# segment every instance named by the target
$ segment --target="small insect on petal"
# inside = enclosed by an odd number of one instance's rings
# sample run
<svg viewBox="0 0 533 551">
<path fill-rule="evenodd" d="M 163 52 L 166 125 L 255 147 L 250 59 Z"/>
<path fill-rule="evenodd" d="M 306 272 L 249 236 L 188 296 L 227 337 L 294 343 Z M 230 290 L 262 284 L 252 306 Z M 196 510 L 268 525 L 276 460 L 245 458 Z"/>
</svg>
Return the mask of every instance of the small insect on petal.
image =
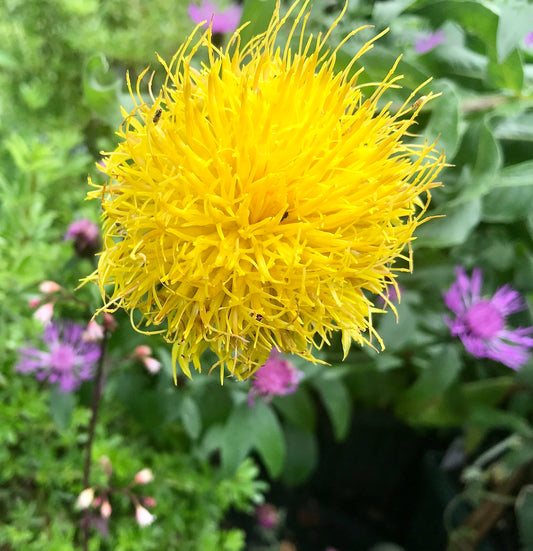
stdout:
<svg viewBox="0 0 533 551">
<path fill-rule="evenodd" d="M 153 124 L 157 124 L 159 121 L 161 117 L 162 113 L 162 109 L 160 108 L 158 109 L 157 109 L 154 116 L 152 120 Z"/>
</svg>

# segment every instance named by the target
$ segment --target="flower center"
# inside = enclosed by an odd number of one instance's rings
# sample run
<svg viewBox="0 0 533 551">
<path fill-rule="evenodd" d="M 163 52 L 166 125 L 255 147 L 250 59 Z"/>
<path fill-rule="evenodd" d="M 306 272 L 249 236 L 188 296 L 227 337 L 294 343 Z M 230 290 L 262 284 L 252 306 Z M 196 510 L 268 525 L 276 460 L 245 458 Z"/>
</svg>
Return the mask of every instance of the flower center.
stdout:
<svg viewBox="0 0 533 551">
<path fill-rule="evenodd" d="M 68 371 L 72 369 L 75 363 L 76 356 L 75 352 L 71 345 L 65 344 L 58 344 L 51 352 L 50 361 L 51 367 L 55 370 L 64 371 Z"/>
<path fill-rule="evenodd" d="M 477 336 L 481 338 L 490 338 L 496 335 L 503 327 L 503 317 L 494 305 L 488 301 L 482 300 L 473 305 L 466 314 L 466 320 L 472 332 Z"/>
</svg>

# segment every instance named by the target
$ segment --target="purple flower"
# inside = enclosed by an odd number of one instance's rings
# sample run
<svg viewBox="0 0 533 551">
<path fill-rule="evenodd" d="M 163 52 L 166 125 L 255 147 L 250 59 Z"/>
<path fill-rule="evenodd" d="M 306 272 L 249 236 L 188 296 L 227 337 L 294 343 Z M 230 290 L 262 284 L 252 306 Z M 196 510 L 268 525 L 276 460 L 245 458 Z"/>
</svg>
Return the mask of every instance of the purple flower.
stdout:
<svg viewBox="0 0 533 551">
<path fill-rule="evenodd" d="M 233 3 L 224 10 L 220 10 L 216 5 L 207 0 L 202 0 L 200 6 L 193 3 L 189 4 L 188 11 L 189 15 L 193 22 L 197 24 L 204 22 L 204 26 L 207 27 L 212 23 L 212 33 L 226 33 L 236 31 L 242 14 L 242 6 Z"/>
<path fill-rule="evenodd" d="M 525 41 L 526 47 L 533 47 L 533 31 L 532 31 L 525 36 Z"/>
<path fill-rule="evenodd" d="M 83 380 L 87 380 L 93 378 L 93 369 L 100 356 L 100 346 L 96 343 L 83 340 L 84 327 L 71 322 L 58 323 L 52 322 L 44 330 L 43 341 L 45 350 L 34 348 L 20 349 L 19 352 L 21 356 L 15 370 L 22 373 L 35 373 L 35 377 L 40 381 L 46 380 L 50 383 L 58 383 L 60 392 L 70 392 L 79 388 Z"/>
<path fill-rule="evenodd" d="M 88 219 L 84 218 L 70 224 L 64 237 L 64 240 L 72 239 L 76 250 L 80 256 L 92 257 L 98 251 L 98 237 L 99 233 L 98 226 Z"/>
<path fill-rule="evenodd" d="M 513 329 L 506 328 L 506 316 L 524 309 L 525 305 L 520 295 L 508 285 L 499 288 L 491 298 L 480 297 L 482 282 L 482 271 L 475 267 L 470 280 L 462 267 L 456 267 L 457 278 L 449 290 L 444 296 L 445 305 L 456 315 L 455 319 L 445 319 L 452 335 L 460 338 L 468 352 L 478 358 L 488 358 L 501 363 L 513 369 L 520 369 L 528 360 L 530 355 L 529 350 L 533 345 L 533 338 L 527 336 L 533 333 L 533 327 Z"/>
<path fill-rule="evenodd" d="M 379 296 L 378 302 L 383 309 L 390 303 L 394 304 L 400 302 L 401 293 L 403 293 L 404 289 L 400 284 L 398 287 L 391 285 L 386 289 L 388 303 L 383 296 Z"/>
<path fill-rule="evenodd" d="M 255 511 L 256 518 L 258 523 L 261 527 L 267 530 L 271 530 L 277 526 L 279 521 L 279 513 L 276 507 L 271 504 L 267 503 L 258 506 Z"/>
<path fill-rule="evenodd" d="M 419 38 L 416 41 L 414 47 L 416 53 L 420 55 L 424 54 L 428 52 L 445 41 L 445 34 L 439 30 L 435 32 Z"/>
<path fill-rule="evenodd" d="M 281 358 L 279 352 L 273 349 L 266 363 L 256 372 L 255 377 L 252 381 L 248 401 L 248 405 L 252 407 L 256 396 L 262 396 L 266 401 L 270 401 L 273 396 L 290 394 L 296 391 L 299 382 L 303 376 L 303 372 L 295 368 L 288 360 Z"/>
</svg>

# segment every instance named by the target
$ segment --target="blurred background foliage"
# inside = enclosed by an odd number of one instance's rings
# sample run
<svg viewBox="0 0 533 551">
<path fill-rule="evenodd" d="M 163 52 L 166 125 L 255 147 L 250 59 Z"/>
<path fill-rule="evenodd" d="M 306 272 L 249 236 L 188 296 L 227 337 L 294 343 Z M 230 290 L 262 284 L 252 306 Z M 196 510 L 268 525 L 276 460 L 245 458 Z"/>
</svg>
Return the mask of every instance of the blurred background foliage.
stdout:
<svg viewBox="0 0 533 551">
<path fill-rule="evenodd" d="M 372 24 L 340 48 L 336 61 L 341 69 L 372 35 L 390 29 L 360 61 L 365 70 L 360 83 L 380 81 L 401 53 L 402 89 L 388 91 L 392 110 L 429 77 L 433 80 L 423 90 L 442 94 L 422 111 L 418 130 L 431 140 L 438 138 L 449 163 L 434 194 L 431 215 L 446 215 L 421 227 L 414 247 L 415 271 L 398 278 L 403 291 L 397 319 L 391 311 L 376 321 L 386 352 L 353 347 L 345 361 L 337 340 L 321 355 L 332 367 L 324 368 L 291 359 L 306 374 L 296 393 L 247 406 L 249 383 L 220 382 L 203 375 L 173 386 L 169 347 L 161 341 L 134 333 L 126 316 L 117 315 L 118 326 L 109 343 L 111 370 L 106 384 L 93 453 L 95 479 L 100 457 L 110 458 L 119 485 L 147 465 L 156 477 L 149 490 L 157 502 L 155 524 L 140 529 L 126 503 L 115 502 L 107 533 L 96 532 L 90 549 L 181 549 L 202 550 L 278 549 L 281 539 L 292 541 L 298 550 L 326 548 L 425 551 L 432 549 L 533 549 L 533 497 L 530 467 L 533 456 L 533 362 L 516 373 L 498 363 L 472 358 L 449 332 L 442 295 L 454 280 L 454 266 L 482 267 L 487 291 L 509 283 L 528 298 L 529 310 L 515 315 L 516 325 L 532 325 L 533 267 L 533 48 L 524 39 L 533 29 L 533 5 L 524 1 L 424 0 L 349 0 L 346 15 L 329 39 L 334 48 L 351 29 Z M 74 504 L 82 488 L 83 448 L 87 438 L 91 383 L 66 399 L 33 379 L 13 373 L 18 348 L 42 331 L 27 302 L 38 295 L 38 283 L 52 279 L 71 291 L 93 268 L 93 262 L 75 257 L 71 243 L 62 240 L 68 224 L 79 218 L 99 219 L 95 204 L 84 203 L 88 177 L 101 178 L 95 167 L 101 152 L 115 147 L 114 129 L 123 121 L 119 106 L 131 106 L 124 79 L 127 70 L 133 79 L 149 64 L 162 78 L 155 51 L 168 60 L 193 28 L 183 1 L 5 0 L 0 5 L 0 357 L 0 550 L 73 549 L 80 536 Z M 266 496 L 287 513 L 276 533 L 256 533 L 250 513 Z M 56 315 L 86 322 L 100 303 L 95 289 L 86 286 L 75 294 L 83 303 L 58 305 Z M 245 0 L 243 20 L 251 19 L 244 38 L 264 30 L 274 6 L 273 0 Z M 315 0 L 307 28 L 324 32 L 338 16 L 344 2 Z M 154 376 L 130 355 L 139 344 L 149 344 L 164 367 Z M 425 53 L 416 52 L 415 41 L 442 32 L 443 41 Z M 212 362 L 206 353 L 206 372 Z"/>
</svg>

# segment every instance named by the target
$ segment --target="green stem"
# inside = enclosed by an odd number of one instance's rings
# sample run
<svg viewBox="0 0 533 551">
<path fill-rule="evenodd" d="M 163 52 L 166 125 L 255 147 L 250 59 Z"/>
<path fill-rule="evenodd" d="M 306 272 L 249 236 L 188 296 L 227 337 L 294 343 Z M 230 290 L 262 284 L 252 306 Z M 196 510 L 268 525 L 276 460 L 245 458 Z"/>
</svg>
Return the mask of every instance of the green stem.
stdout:
<svg viewBox="0 0 533 551">
<path fill-rule="evenodd" d="M 100 402 L 103 389 L 104 361 L 105 362 L 107 339 L 108 341 L 108 331 L 105 329 L 103 338 L 101 342 L 101 354 L 97 366 L 91 403 L 91 417 L 88 429 L 88 438 L 86 446 L 86 450 L 83 481 L 83 489 L 90 488 L 90 481 L 92 458 L 92 449 Z M 86 510 L 83 525 L 83 550 L 88 551 L 89 547 L 90 531 L 89 519 Z"/>
</svg>

